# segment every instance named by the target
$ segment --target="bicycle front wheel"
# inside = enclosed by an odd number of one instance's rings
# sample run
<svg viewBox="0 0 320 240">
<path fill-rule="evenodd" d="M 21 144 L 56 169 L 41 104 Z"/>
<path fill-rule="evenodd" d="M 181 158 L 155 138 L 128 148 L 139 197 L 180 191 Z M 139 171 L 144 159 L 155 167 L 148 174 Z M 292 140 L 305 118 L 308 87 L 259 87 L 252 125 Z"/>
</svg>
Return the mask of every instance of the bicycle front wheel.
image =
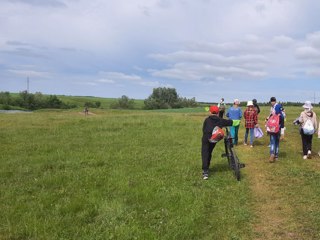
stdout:
<svg viewBox="0 0 320 240">
<path fill-rule="evenodd" d="M 234 150 L 235 149 L 231 149 L 231 160 L 232 168 L 234 172 L 235 176 L 238 181 L 240 181 L 241 176 L 240 173 L 240 163 L 238 158 Z"/>
</svg>

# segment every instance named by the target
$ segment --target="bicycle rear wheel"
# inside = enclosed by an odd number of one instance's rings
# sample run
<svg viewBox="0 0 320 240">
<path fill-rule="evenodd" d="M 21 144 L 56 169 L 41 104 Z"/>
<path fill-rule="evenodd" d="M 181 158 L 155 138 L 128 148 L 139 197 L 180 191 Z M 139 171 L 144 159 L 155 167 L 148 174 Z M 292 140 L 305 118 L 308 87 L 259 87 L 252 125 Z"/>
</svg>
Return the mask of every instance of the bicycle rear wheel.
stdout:
<svg viewBox="0 0 320 240">
<path fill-rule="evenodd" d="M 232 168 L 234 172 L 235 176 L 238 181 L 240 181 L 241 177 L 240 172 L 240 162 L 234 150 L 235 149 L 230 149 L 231 154 L 231 158 L 230 161 L 231 159 Z"/>
</svg>

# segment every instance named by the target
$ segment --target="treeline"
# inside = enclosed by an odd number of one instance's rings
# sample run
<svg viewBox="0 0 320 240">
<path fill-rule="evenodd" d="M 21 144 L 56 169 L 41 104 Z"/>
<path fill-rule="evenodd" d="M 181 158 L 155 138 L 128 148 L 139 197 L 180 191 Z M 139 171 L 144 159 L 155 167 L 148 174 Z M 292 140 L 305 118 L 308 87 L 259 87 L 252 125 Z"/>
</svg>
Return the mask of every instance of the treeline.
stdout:
<svg viewBox="0 0 320 240">
<path fill-rule="evenodd" d="M 189 107 L 197 107 L 198 105 L 194 97 L 190 99 L 184 98 L 179 96 L 174 88 L 158 87 L 160 88 L 154 88 L 152 94 L 148 98 L 144 100 L 144 104 L 143 108 L 148 110 L 157 109 L 169 109 Z M 115 102 L 111 104 L 111 108 L 116 109 L 133 109 L 135 104 L 134 99 L 131 99 L 124 95 Z"/>
<path fill-rule="evenodd" d="M 88 101 L 81 103 L 82 107 L 75 104 L 65 103 L 55 95 L 44 95 L 40 92 L 32 93 L 28 93 L 27 91 L 23 91 L 18 94 L 11 94 L 8 92 L 0 92 L 0 108 L 7 110 L 20 108 L 23 109 L 34 110 L 46 108 L 62 109 L 66 109 L 80 107 L 97 108 L 101 108 L 101 102 L 97 101 L 93 102 Z M 141 109 L 171 109 L 176 108 L 195 107 L 199 106 L 199 105 L 194 98 L 188 99 L 184 97 L 180 97 L 177 92 L 176 89 L 172 88 L 161 87 L 159 88 L 154 88 L 152 94 L 148 98 L 143 101 L 143 105 L 138 107 Z M 110 108 L 115 109 L 133 109 L 137 108 L 134 99 L 131 99 L 127 96 L 123 95 L 122 97 L 117 99 L 110 104 Z"/>
<path fill-rule="evenodd" d="M 23 109 L 34 110 L 45 108 L 65 109 L 72 108 L 76 107 L 76 105 L 71 104 L 67 104 L 63 102 L 55 95 L 43 95 L 42 93 L 38 92 L 34 94 L 32 93 L 28 93 L 27 91 L 23 91 L 16 95 L 12 95 L 8 92 L 0 92 L 0 105 L 1 103 L 3 109 L 8 110 L 12 109 L 13 108 L 18 107 Z"/>
</svg>

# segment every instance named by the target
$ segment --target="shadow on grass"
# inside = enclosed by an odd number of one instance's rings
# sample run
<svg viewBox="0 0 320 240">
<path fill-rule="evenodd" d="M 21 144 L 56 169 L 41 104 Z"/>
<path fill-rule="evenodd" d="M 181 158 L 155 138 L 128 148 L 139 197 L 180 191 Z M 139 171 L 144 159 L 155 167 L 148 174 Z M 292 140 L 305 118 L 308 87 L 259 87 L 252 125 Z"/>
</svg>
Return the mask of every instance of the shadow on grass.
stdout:
<svg viewBox="0 0 320 240">
<path fill-rule="evenodd" d="M 214 164 L 211 168 L 210 166 L 210 171 L 213 172 L 221 172 L 232 171 L 228 164 L 227 160 L 225 163 L 220 163 Z"/>
</svg>

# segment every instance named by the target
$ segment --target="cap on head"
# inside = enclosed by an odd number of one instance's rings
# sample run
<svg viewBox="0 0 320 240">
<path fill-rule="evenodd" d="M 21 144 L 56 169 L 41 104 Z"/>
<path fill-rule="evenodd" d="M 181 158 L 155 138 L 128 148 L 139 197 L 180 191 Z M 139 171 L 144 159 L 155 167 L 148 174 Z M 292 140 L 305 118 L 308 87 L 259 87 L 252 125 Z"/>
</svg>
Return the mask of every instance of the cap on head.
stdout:
<svg viewBox="0 0 320 240">
<path fill-rule="evenodd" d="M 215 105 L 211 105 L 213 106 L 210 106 L 209 111 L 213 114 L 217 114 L 219 112 L 219 108 Z"/>
<path fill-rule="evenodd" d="M 248 101 L 247 104 L 247 106 L 253 106 L 253 101 Z"/>
<path fill-rule="evenodd" d="M 253 99 L 252 101 L 255 105 L 257 103 L 257 99 Z"/>
<path fill-rule="evenodd" d="M 271 97 L 270 100 L 270 102 L 276 102 L 276 98 L 275 97 Z"/>
<path fill-rule="evenodd" d="M 234 104 L 239 105 L 240 103 L 239 99 L 234 99 Z"/>
</svg>

